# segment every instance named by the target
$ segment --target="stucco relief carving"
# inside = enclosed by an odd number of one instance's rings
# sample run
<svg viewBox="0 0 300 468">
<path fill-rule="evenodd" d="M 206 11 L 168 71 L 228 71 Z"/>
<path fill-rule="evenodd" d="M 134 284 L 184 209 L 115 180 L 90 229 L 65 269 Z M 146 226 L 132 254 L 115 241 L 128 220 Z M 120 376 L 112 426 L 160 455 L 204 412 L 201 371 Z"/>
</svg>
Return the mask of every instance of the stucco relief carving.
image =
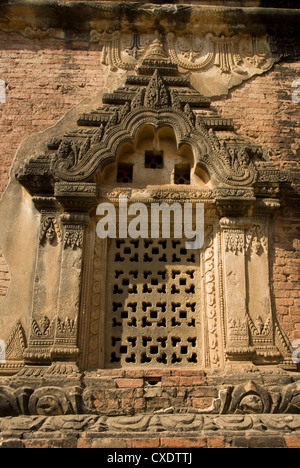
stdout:
<svg viewBox="0 0 300 468">
<path fill-rule="evenodd" d="M 105 27 L 92 26 L 91 39 L 95 48 L 102 51 L 102 64 L 125 77 L 121 87 L 102 94 L 102 103 L 83 105 L 70 126 L 68 118 L 51 130 L 51 138 L 41 135 L 44 154 L 24 150 L 15 174 L 23 189 L 13 180 L 12 200 L 21 200 L 26 216 L 28 232 L 35 240 L 32 267 L 26 272 L 31 279 L 29 295 L 20 320 L 16 311 L 10 324 L 11 309 L 0 319 L 7 329 L 5 362 L 0 363 L 0 431 L 9 429 L 15 418 L 5 416 L 27 416 L 16 423 L 43 432 L 67 431 L 67 425 L 92 433 L 190 433 L 194 431 L 215 433 L 246 431 L 266 433 L 279 430 L 288 433 L 299 431 L 300 387 L 293 363 L 291 346 L 277 319 L 273 302 L 269 268 L 272 257 L 272 223 L 283 190 L 290 180 L 288 174 L 275 168 L 259 145 L 236 134 L 232 119 L 223 119 L 212 110 L 208 96 L 222 93 L 254 75 L 269 70 L 281 54 L 267 34 L 228 33 L 221 26 L 223 9 L 212 10 L 203 18 L 201 9 L 191 9 L 175 35 L 168 15 L 152 23 L 137 21 L 138 27 L 114 20 L 107 2 Z M 147 240 L 133 243 L 128 239 L 112 248 L 107 240 L 96 238 L 96 206 L 102 200 L 117 204 L 120 195 L 127 196 L 130 202 L 157 203 L 203 203 L 205 207 L 205 232 L 203 249 L 199 252 L 186 252 L 182 244 L 174 242 L 150 244 Z M 173 164 L 170 178 L 147 178 L 139 165 L 148 149 L 154 157 L 163 139 L 172 150 L 164 161 Z M 61 38 L 57 28 L 39 28 L 37 23 L 23 33 L 30 39 Z M 138 168 L 130 182 L 115 178 L 120 160 L 134 163 Z M 181 178 L 183 185 L 176 183 L 175 166 L 185 158 L 190 162 L 188 175 Z M 58 425 L 61 415 L 66 423 L 63 428 Z M 128 262 L 126 268 L 121 267 L 120 257 Z M 174 11 L 171 5 L 156 10 Z M 89 35 L 91 23 L 83 33 Z"/>
<path fill-rule="evenodd" d="M 249 76 L 248 66 L 261 70 L 269 66 L 265 41 L 236 36 L 184 34 L 180 37 L 141 33 L 122 35 L 112 31 L 93 38 L 100 41 L 104 38 L 103 57 L 108 63 L 135 72 L 127 75 L 124 86 L 103 94 L 101 107 L 85 109 L 83 115 L 78 113 L 77 128 L 66 126 L 44 144 L 44 155 L 26 157 L 24 165 L 16 169 L 16 178 L 32 198 L 36 212 L 37 248 L 33 279 L 33 299 L 29 308 L 27 337 L 18 322 L 10 342 L 11 357 L 18 357 L 17 367 L 13 369 L 14 360 L 1 365 L 0 372 L 14 374 L 14 389 L 8 385 L 0 387 L 0 414 L 63 415 L 84 412 L 98 415 L 102 410 L 97 406 L 95 388 L 103 390 L 96 380 L 108 369 L 134 372 L 138 366 L 157 371 L 185 367 L 196 372 L 205 369 L 217 376 L 213 384 L 219 394 L 206 409 L 189 408 L 188 391 L 182 407 L 167 410 L 175 415 L 172 421 L 178 429 L 187 424 L 196 428 L 202 423 L 201 414 L 280 412 L 281 405 L 269 389 L 254 382 L 219 387 L 219 376 L 233 366 L 240 370 L 244 361 L 257 365 L 291 368 L 291 347 L 279 325 L 272 305 L 269 275 L 269 238 L 273 214 L 279 207 L 282 187 L 289 181 L 288 175 L 275 169 L 260 146 L 236 133 L 231 119 L 223 119 L 210 108 L 210 99 L 195 90 L 185 72 L 202 73 L 219 70 L 222 76 Z M 120 195 L 126 195 L 129 202 L 142 202 L 149 205 L 154 202 L 205 203 L 204 245 L 202 251 L 188 252 L 180 241 L 115 239 L 111 241 L 96 238 L 96 206 L 103 200 L 117 204 Z M 158 416 L 144 415 L 145 419 L 139 424 L 139 415 L 129 423 L 142 430 L 165 430 L 171 425 Z M 159 381 L 140 380 L 139 394 L 143 405 L 155 395 L 167 393 Z M 97 426 L 102 430 L 123 428 L 125 420 L 104 420 Z M 288 390 L 280 388 L 280 392 L 298 404 L 298 387 Z M 119 392 L 118 381 L 106 381 L 107 391 Z M 119 406 L 116 415 L 124 416 L 132 402 L 124 410 Z M 179 166 L 188 167 L 180 177 L 175 173 Z M 176 412 L 195 413 L 181 418 Z M 104 414 L 109 414 L 111 408 L 105 407 Z M 127 170 L 119 169 L 125 161 Z M 289 411 L 289 402 L 282 411 Z"/>
<path fill-rule="evenodd" d="M 219 391 L 211 406 L 206 408 L 187 408 L 183 414 L 180 408 L 170 407 L 166 409 L 158 410 L 153 413 L 149 412 L 138 414 L 125 414 L 122 410 L 109 412 L 105 415 L 93 405 L 92 396 L 90 390 L 71 383 L 71 379 L 74 375 L 73 371 L 66 364 L 64 377 L 69 376 L 70 382 L 62 388 L 54 384 L 42 385 L 36 389 L 30 385 L 16 389 L 7 385 L 0 386 L 0 418 L 7 416 L 29 415 L 52 416 L 80 414 L 90 418 L 94 414 L 94 419 L 101 416 L 101 420 L 93 422 L 89 430 L 93 432 L 103 432 L 115 430 L 122 432 L 161 432 L 173 430 L 190 432 L 201 428 L 207 415 L 211 415 L 211 430 L 229 429 L 234 430 L 240 430 L 251 429 L 254 419 L 250 415 L 263 417 L 259 423 L 265 423 L 266 427 L 261 427 L 260 430 L 267 430 L 269 417 L 270 429 L 279 428 L 292 431 L 299 428 L 299 416 L 300 408 L 299 397 L 300 393 L 299 382 L 288 383 L 274 388 L 265 386 L 253 380 L 246 380 L 240 384 L 230 385 L 219 385 Z M 46 378 L 47 374 L 51 374 L 48 369 L 40 369 L 40 377 Z M 22 374 L 32 375 L 32 369 L 28 369 Z M 230 419 L 227 415 L 235 415 L 235 419 Z M 107 386 L 107 391 L 113 390 Z M 290 415 L 284 419 L 284 414 Z M 51 430 L 49 426 L 46 430 Z M 259 429 L 258 425 L 255 429 Z"/>
<path fill-rule="evenodd" d="M 208 85 L 212 75 L 224 88 L 229 88 L 256 74 L 259 74 L 270 69 L 278 59 L 271 53 L 269 41 L 267 36 L 257 37 L 239 34 L 226 36 L 224 35 L 218 36 L 211 32 L 202 33 L 192 32 L 177 33 L 170 31 L 165 33 L 164 37 L 157 32 L 152 33 L 144 32 L 125 32 L 121 30 L 109 31 L 94 29 L 91 32 L 91 41 L 102 46 L 102 63 L 113 71 L 121 70 L 134 71 L 147 55 L 157 53 L 157 43 L 161 43 L 165 56 L 169 58 L 171 63 L 176 64 L 182 74 L 188 73 L 197 74 L 201 73 L 205 91 L 207 95 L 213 95 L 213 90 L 208 91 Z"/>
<path fill-rule="evenodd" d="M 58 222 L 55 216 L 44 215 L 41 221 L 40 242 L 40 243 L 47 242 L 51 243 L 52 245 L 56 239 L 58 243 L 59 241 L 60 243 L 62 235 L 60 227 Z"/>
</svg>

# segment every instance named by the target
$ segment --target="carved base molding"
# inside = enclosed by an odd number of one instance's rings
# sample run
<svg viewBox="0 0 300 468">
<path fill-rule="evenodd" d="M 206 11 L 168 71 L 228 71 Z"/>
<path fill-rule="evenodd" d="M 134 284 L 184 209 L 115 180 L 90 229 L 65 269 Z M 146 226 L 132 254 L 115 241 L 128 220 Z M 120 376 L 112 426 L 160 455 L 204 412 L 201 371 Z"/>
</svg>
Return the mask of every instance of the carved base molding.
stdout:
<svg viewBox="0 0 300 468">
<path fill-rule="evenodd" d="M 213 446 L 213 441 L 222 443 L 221 448 L 235 447 L 240 448 L 274 448 L 299 447 L 300 435 L 300 415 L 192 415 L 188 414 L 178 415 L 165 415 L 117 417 L 104 418 L 100 416 L 82 415 L 69 415 L 61 417 L 23 416 L 16 418 L 0 419 L 0 447 L 19 448 L 59 447 L 64 448 L 115 448 L 168 447 L 200 448 Z"/>
<path fill-rule="evenodd" d="M 156 418 L 157 431 L 170 430 L 183 424 L 187 431 L 198 430 L 203 424 L 203 416 L 209 414 L 261 415 L 300 414 L 300 380 L 298 374 L 273 367 L 266 370 L 256 368 L 250 365 L 245 365 L 244 369 L 232 367 L 226 371 L 212 371 L 208 373 L 200 370 L 127 370 L 98 371 L 81 374 L 72 363 L 56 363 L 49 367 L 26 367 L 12 378 L 2 378 L 0 382 L 0 417 L 29 415 L 58 416 L 81 414 L 101 416 L 102 432 L 111 430 L 128 431 L 144 431 L 154 427 L 153 418 Z M 169 417 L 164 424 L 166 413 Z"/>
</svg>

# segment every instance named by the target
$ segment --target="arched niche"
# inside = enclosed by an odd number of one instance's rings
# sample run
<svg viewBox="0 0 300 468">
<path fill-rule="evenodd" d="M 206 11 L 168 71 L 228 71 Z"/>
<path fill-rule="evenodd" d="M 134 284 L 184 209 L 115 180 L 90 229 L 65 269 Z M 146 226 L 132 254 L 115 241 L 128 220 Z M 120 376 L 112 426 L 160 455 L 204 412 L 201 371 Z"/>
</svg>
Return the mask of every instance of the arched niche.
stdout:
<svg viewBox="0 0 300 468">
<path fill-rule="evenodd" d="M 115 161 L 105 166 L 102 170 L 98 170 L 97 175 L 97 184 L 101 187 L 129 187 L 140 188 L 177 185 L 194 186 L 205 189 L 210 189 L 212 185 L 209 174 L 205 166 L 197 164 L 197 158 L 191 144 L 187 143 L 178 144 L 175 132 L 171 125 L 163 125 L 158 128 L 150 124 L 145 124 L 139 128 L 133 141 L 126 141 L 121 144 L 116 155 Z"/>
</svg>

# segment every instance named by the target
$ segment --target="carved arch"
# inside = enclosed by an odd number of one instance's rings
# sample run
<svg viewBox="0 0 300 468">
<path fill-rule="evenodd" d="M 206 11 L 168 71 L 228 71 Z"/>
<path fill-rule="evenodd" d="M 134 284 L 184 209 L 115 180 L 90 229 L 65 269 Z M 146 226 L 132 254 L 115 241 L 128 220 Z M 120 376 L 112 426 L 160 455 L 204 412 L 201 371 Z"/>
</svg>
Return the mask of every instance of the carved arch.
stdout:
<svg viewBox="0 0 300 468">
<path fill-rule="evenodd" d="M 127 142 L 134 143 L 139 130 L 145 125 L 149 125 L 157 129 L 168 126 L 172 128 L 175 134 L 178 148 L 186 143 L 191 147 L 198 167 L 204 166 L 215 178 L 218 184 L 235 185 L 252 185 L 257 177 L 257 171 L 251 159 L 254 152 L 259 153 L 259 148 L 239 141 L 228 144 L 217 137 L 213 131 L 207 130 L 199 118 L 193 122 L 193 117 L 188 117 L 184 112 L 170 108 L 166 109 L 154 110 L 147 108 L 141 108 L 129 112 L 119 124 L 110 126 L 106 129 L 101 142 L 91 146 L 84 156 L 75 164 L 71 165 L 69 160 L 55 157 L 52 169 L 55 178 L 71 182 L 92 181 L 96 171 L 115 161 L 116 155 L 123 144 Z"/>
<path fill-rule="evenodd" d="M 192 124 L 183 112 L 166 109 L 155 111 L 150 110 L 146 108 L 131 111 L 120 124 L 107 129 L 101 142 L 90 149 L 86 154 L 79 164 L 72 168 L 68 167 L 67 161 L 57 159 L 53 166 L 54 174 L 58 177 L 72 182 L 92 179 L 96 171 L 113 162 L 114 162 L 120 148 L 124 143 L 129 142 L 134 143 L 141 128 L 146 125 L 152 126 L 156 129 L 169 126 L 173 129 L 175 135 L 178 148 L 185 144 L 191 146 L 195 155 L 206 154 L 210 153 L 209 143 L 203 136 L 193 132 L 193 128 Z"/>
</svg>

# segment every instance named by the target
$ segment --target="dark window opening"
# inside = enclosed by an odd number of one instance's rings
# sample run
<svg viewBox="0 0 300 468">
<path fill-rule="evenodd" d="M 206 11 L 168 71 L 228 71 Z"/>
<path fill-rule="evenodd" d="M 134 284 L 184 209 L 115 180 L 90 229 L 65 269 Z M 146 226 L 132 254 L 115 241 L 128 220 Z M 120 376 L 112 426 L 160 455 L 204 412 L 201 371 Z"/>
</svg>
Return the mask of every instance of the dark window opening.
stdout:
<svg viewBox="0 0 300 468">
<path fill-rule="evenodd" d="M 163 167 L 163 151 L 146 151 L 145 154 L 145 168 L 158 169 L 162 169 Z"/>
<path fill-rule="evenodd" d="M 174 166 L 176 167 L 175 168 L 174 183 L 177 184 L 185 185 L 190 184 L 190 178 L 191 168 L 189 164 L 178 164 Z"/>
<path fill-rule="evenodd" d="M 133 164 L 125 163 L 120 163 L 118 164 L 117 173 L 117 182 L 120 183 L 132 183 L 133 179 Z"/>
</svg>

